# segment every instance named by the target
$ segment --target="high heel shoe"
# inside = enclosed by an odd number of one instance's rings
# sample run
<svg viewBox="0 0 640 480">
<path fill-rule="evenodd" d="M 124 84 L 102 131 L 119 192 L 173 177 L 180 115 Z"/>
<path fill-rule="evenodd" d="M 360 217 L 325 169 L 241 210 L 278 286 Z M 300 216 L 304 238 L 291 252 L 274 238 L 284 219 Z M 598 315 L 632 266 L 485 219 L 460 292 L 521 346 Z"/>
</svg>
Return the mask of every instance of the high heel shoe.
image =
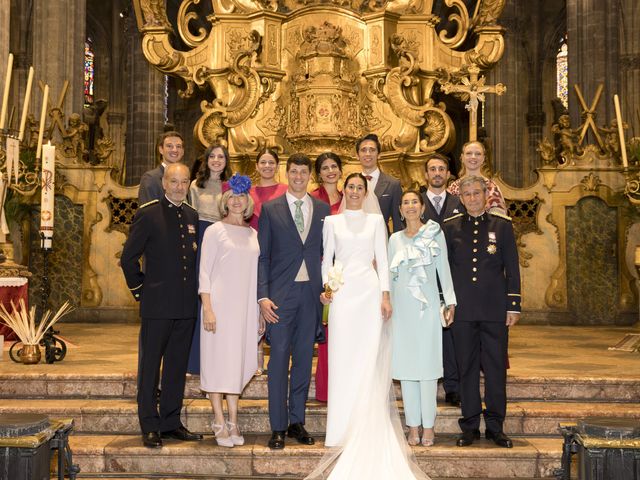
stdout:
<svg viewBox="0 0 640 480">
<path fill-rule="evenodd" d="M 227 421 L 226 426 L 229 432 L 229 437 L 233 443 L 234 445 L 239 446 L 244 445 L 245 441 L 244 437 L 241 435 L 239 430 L 237 426 L 237 424 Z M 238 435 L 235 435 L 230 432 L 235 429 L 238 433 Z"/>
<path fill-rule="evenodd" d="M 433 428 L 428 428 L 430 429 L 423 429 L 423 433 L 421 441 L 421 445 L 424 447 L 430 447 L 434 445 L 435 441 L 435 434 Z M 428 438 L 426 435 L 427 432 L 430 432 L 430 436 Z"/>
<path fill-rule="evenodd" d="M 408 433 L 407 441 L 408 445 L 413 446 L 417 446 L 420 442 L 419 431 L 416 427 L 415 431 L 409 430 L 409 435 Z"/>
<path fill-rule="evenodd" d="M 212 423 L 212 429 L 218 446 L 225 447 L 233 447 L 234 443 L 230 434 L 224 424 L 220 425 L 218 424 Z M 220 434 L 224 432 L 224 431 L 228 432 L 226 437 L 219 437 Z"/>
</svg>

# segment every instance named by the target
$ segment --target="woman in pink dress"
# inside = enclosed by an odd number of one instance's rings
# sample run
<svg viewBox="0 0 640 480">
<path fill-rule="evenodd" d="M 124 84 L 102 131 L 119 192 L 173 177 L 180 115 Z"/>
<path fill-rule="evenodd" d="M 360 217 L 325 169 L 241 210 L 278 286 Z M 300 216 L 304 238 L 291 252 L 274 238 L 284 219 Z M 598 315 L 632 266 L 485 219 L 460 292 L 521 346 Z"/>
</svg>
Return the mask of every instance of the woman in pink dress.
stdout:
<svg viewBox="0 0 640 480">
<path fill-rule="evenodd" d="M 491 178 L 491 169 L 489 165 L 485 160 L 486 152 L 484 145 L 478 141 L 472 141 L 464 144 L 462 150 L 461 158 L 462 164 L 458 179 L 453 182 L 447 189 L 448 193 L 459 196 L 459 181 L 466 176 L 471 175 L 482 176 L 485 180 L 487 190 L 486 211 L 493 210 L 506 215 L 507 213 L 507 207 L 503 196 L 499 188 Z"/>
<path fill-rule="evenodd" d="M 257 184 L 252 187 L 249 193 L 254 203 L 254 211 L 249 223 L 257 232 L 258 228 L 258 222 L 261 210 L 262 204 L 267 202 L 286 193 L 288 185 L 276 182 L 275 177 L 277 172 L 279 159 L 276 151 L 269 148 L 264 148 L 258 154 L 256 158 L 256 170 L 259 176 Z M 266 369 L 264 366 L 264 338 L 260 338 L 258 346 L 258 367 L 257 374 L 261 375 L 266 373 Z"/>
<path fill-rule="evenodd" d="M 257 336 L 263 332 L 264 324 L 260 320 L 257 301 L 257 268 L 259 249 L 256 231 L 246 223 L 253 213 L 253 202 L 248 194 L 251 183 L 248 177 L 236 174 L 229 182 L 230 189 L 221 195 L 219 203 L 222 220 L 207 228 L 203 239 L 199 275 L 199 293 L 202 301 L 201 350 L 201 389 L 207 393 L 211 403 L 214 415 L 212 427 L 218 445 L 228 447 L 244 444 L 244 439 L 239 430 L 237 421 L 239 396 L 254 374 L 257 367 Z M 223 397 L 227 399 L 228 420 L 224 420 Z"/>
<path fill-rule="evenodd" d="M 338 214 L 343 194 L 338 189 L 338 184 L 342 176 L 342 164 L 339 156 L 331 152 L 326 152 L 318 156 L 315 162 L 315 167 L 316 181 L 321 185 L 309 194 L 310 195 L 329 204 L 331 209 L 331 215 Z M 316 396 L 316 400 L 327 403 L 328 387 L 328 327 L 324 325 L 327 342 L 318 345 L 318 352 L 316 372 L 315 376 Z"/>
</svg>

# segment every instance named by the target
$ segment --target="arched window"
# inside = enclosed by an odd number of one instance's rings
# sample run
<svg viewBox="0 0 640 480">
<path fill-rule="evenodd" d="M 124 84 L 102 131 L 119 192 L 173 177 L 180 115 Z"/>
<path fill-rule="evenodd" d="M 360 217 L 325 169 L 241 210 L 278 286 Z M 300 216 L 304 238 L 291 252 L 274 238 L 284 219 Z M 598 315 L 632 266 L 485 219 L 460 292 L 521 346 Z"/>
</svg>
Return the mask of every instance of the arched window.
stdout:
<svg viewBox="0 0 640 480">
<path fill-rule="evenodd" d="M 568 108 L 568 49 L 566 37 L 562 40 L 556 59 L 556 95 L 561 101 L 565 108 Z"/>
<path fill-rule="evenodd" d="M 84 101 L 85 105 L 92 105 L 94 101 L 94 95 L 95 57 L 91 38 L 87 38 L 85 45 L 84 75 Z"/>
</svg>

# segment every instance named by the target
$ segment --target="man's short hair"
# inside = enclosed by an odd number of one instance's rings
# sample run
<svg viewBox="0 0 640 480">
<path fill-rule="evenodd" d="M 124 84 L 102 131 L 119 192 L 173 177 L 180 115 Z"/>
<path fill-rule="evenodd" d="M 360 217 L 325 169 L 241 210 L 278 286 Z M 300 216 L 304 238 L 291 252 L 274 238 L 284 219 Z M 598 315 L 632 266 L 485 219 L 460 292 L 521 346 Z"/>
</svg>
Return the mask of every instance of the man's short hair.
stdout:
<svg viewBox="0 0 640 480">
<path fill-rule="evenodd" d="M 445 163 L 448 172 L 449 170 L 450 172 L 450 163 L 448 157 L 445 156 L 439 153 L 435 152 L 435 153 L 431 154 L 427 160 L 425 164 L 425 171 L 429 170 L 428 169 L 428 166 L 430 161 L 436 159 L 441 161 Z"/>
<path fill-rule="evenodd" d="M 486 193 L 487 189 L 486 181 L 483 177 L 475 175 L 470 175 L 472 176 L 467 176 L 462 178 L 459 184 L 459 190 L 461 194 L 463 187 L 465 187 L 475 183 L 479 183 L 484 193 Z"/>
<path fill-rule="evenodd" d="M 365 141 L 373 141 L 376 145 L 378 153 L 382 152 L 381 151 L 381 145 L 379 141 L 378 136 L 375 134 L 371 133 L 371 134 L 366 135 L 358 140 L 356 144 L 356 152 L 359 152 L 360 145 Z"/>
<path fill-rule="evenodd" d="M 286 169 L 287 173 L 289 170 L 291 165 L 293 164 L 301 166 L 306 166 L 309 168 L 309 172 L 311 172 L 311 161 L 308 156 L 302 153 L 296 153 L 292 155 L 287 159 Z"/>
<path fill-rule="evenodd" d="M 160 134 L 157 139 L 156 148 L 156 157 L 158 161 L 163 160 L 159 152 L 159 148 L 163 146 L 165 140 L 170 137 L 177 137 L 181 139 L 184 145 L 184 139 L 182 135 L 178 132 L 174 130 L 169 130 L 171 131 L 166 131 Z"/>
</svg>

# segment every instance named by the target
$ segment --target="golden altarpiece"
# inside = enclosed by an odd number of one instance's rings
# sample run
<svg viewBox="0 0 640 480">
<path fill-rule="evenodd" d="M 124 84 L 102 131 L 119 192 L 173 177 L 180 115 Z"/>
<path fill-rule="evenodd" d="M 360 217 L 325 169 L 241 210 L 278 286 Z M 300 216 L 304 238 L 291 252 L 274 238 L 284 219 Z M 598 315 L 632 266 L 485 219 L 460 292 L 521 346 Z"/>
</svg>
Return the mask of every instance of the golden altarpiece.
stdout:
<svg viewBox="0 0 640 480">
<path fill-rule="evenodd" d="M 375 131 L 382 141 L 381 168 L 400 178 L 405 186 L 423 183 L 423 162 L 432 151 L 449 153 L 461 138 L 442 100 L 447 93 L 452 101 L 465 102 L 469 115 L 469 137 L 474 138 L 479 104 L 487 93 L 501 94 L 503 85 L 487 86 L 483 74 L 501 59 L 504 49 L 504 29 L 498 24 L 504 0 L 480 0 L 473 12 L 467 10 L 462 0 L 446 0 L 448 19 L 432 14 L 433 0 L 385 1 L 211 0 L 214 14 L 200 19 L 193 9 L 203 0 L 182 0 L 174 25 L 168 19 L 163 0 L 133 0 L 144 54 L 157 69 L 184 81 L 180 95 L 200 98 L 201 115 L 194 129 L 195 140 L 204 146 L 219 141 L 229 146 L 234 169 L 252 173 L 255 152 L 266 145 L 277 149 L 283 157 L 300 150 L 312 156 L 328 149 L 337 152 L 347 161 L 347 171 L 356 169 L 354 142 L 361 135 Z M 636 209 L 630 202 L 638 166 L 622 167 L 608 127 L 596 127 L 593 115 L 584 115 L 585 123 L 573 131 L 564 119 L 553 126 L 552 136 L 541 144 L 540 154 L 544 163 L 533 186 L 513 189 L 496 176 L 513 217 L 520 249 L 525 317 L 531 321 L 595 324 L 631 323 L 637 319 L 637 291 L 634 274 L 634 251 L 640 240 Z M 81 143 L 64 141 L 73 126 L 57 110 L 51 110 L 51 138 L 62 147 L 57 149 L 57 192 L 68 215 L 79 220 L 58 230 L 58 238 L 78 238 L 74 245 L 58 242 L 56 263 L 62 271 L 80 263 L 76 286 L 79 319 L 135 319 L 138 313 L 117 263 L 136 205 L 137 187 L 123 187 L 118 180 L 122 159 L 115 158 L 105 137 L 98 160 L 93 165 L 71 148 Z M 172 46 L 179 35 L 181 50 Z"/>
</svg>

